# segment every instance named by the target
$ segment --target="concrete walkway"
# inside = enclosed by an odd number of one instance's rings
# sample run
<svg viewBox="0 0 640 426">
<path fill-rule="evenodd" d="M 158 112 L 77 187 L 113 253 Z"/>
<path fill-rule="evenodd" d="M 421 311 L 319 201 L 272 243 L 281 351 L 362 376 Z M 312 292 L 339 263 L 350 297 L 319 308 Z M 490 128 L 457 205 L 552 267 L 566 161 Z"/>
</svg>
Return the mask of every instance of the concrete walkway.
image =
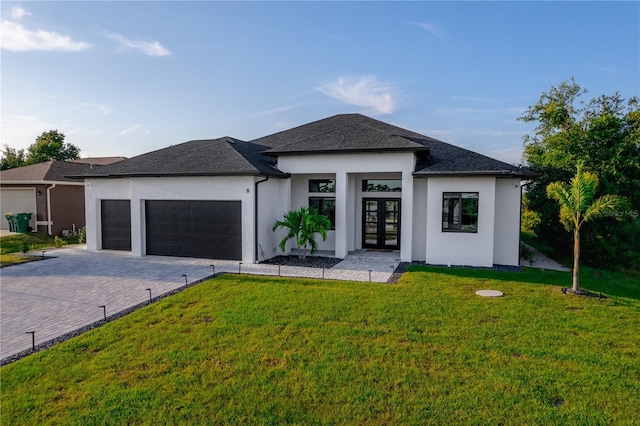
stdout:
<svg viewBox="0 0 640 426">
<path fill-rule="evenodd" d="M 531 262 L 525 259 L 521 259 L 520 262 L 521 266 L 524 266 L 542 269 L 552 270 L 559 271 L 570 271 L 571 269 L 566 267 L 554 260 L 547 257 L 543 253 L 528 245 L 522 242 L 533 254 L 534 252 L 533 261 Z"/>
<path fill-rule="evenodd" d="M 190 283 L 213 275 L 213 264 L 216 272 L 227 272 L 266 275 L 361 281 L 387 282 L 398 262 L 383 262 L 381 258 L 361 258 L 356 256 L 326 270 L 319 269 L 257 264 L 241 264 L 231 261 L 153 256 L 133 257 L 127 252 L 108 251 L 94 252 L 87 251 L 84 245 L 60 249 L 48 249 L 46 255 L 54 258 L 2 268 L 0 272 L 0 359 L 4 359 L 32 347 L 31 335 L 25 333 L 35 331 L 35 345 L 40 344 L 103 319 L 104 315 L 103 305 L 108 316 L 149 300 L 149 288 L 153 298 L 185 285 L 185 278 Z"/>
</svg>

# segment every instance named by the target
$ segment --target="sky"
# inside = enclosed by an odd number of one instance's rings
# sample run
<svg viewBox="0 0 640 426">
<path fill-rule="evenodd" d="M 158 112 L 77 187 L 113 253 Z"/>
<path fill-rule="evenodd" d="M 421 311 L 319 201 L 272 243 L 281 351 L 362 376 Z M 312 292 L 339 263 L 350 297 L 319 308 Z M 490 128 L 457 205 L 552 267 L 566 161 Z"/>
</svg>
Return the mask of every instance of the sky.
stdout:
<svg viewBox="0 0 640 426">
<path fill-rule="evenodd" d="M 30 146 L 41 133 L 55 128 L 66 135 L 66 141 L 80 147 L 82 156 L 123 156 L 130 157 L 190 140 L 230 136 L 246 141 L 338 114 L 359 113 L 512 163 L 521 163 L 522 136 L 533 131 L 536 125 L 516 120 L 548 89 L 574 77 L 590 98 L 619 91 L 624 98 L 640 96 L 640 2 L 195 2 L 145 1 L 0 2 L 1 22 L 1 124 L 0 143 L 20 149 Z"/>
</svg>

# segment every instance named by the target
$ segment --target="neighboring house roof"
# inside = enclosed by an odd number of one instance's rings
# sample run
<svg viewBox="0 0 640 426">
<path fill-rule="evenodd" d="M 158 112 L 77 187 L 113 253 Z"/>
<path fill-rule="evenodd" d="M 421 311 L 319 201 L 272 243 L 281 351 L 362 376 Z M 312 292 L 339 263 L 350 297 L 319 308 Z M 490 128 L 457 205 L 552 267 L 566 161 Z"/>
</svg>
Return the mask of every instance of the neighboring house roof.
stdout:
<svg viewBox="0 0 640 426">
<path fill-rule="evenodd" d="M 272 147 L 264 154 L 271 155 L 313 154 L 336 152 L 382 151 L 412 151 L 417 153 L 418 159 L 414 173 L 418 177 L 456 175 L 504 175 L 526 177 L 534 177 L 535 173 L 441 141 L 427 136 L 376 120 L 360 114 L 341 114 L 251 141 Z"/>
<path fill-rule="evenodd" d="M 66 176 L 78 173 L 93 167 L 90 164 L 76 163 L 64 161 L 51 160 L 46 162 L 4 170 L 0 172 L 0 180 L 3 184 L 14 183 L 36 183 L 59 182 L 67 182 L 71 184 L 79 184 L 78 180 L 67 178 Z"/>
<path fill-rule="evenodd" d="M 287 175 L 276 168 L 276 160 L 260 154 L 266 147 L 246 142 L 229 137 L 224 137 L 219 139 L 207 140 L 194 140 L 130 158 L 117 163 L 92 169 L 79 174 L 77 177 L 96 178 L 119 177 L 185 176 L 262 175 L 277 177 L 286 177 Z"/>
<path fill-rule="evenodd" d="M 77 163 L 81 163 L 95 165 L 106 165 L 111 164 L 127 159 L 127 157 L 118 156 L 116 157 L 95 157 L 81 158 L 73 160 L 70 160 L 70 162 Z"/>
</svg>

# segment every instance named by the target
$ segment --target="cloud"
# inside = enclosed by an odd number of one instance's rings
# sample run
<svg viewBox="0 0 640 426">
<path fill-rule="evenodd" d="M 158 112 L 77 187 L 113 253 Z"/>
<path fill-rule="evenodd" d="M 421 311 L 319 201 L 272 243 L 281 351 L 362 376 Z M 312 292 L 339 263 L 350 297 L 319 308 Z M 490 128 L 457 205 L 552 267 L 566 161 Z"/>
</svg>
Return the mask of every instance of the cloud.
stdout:
<svg viewBox="0 0 640 426">
<path fill-rule="evenodd" d="M 394 112 L 397 105 L 398 91 L 393 85 L 379 81 L 377 77 L 369 75 L 354 77 L 341 77 L 333 82 L 317 88 L 323 94 L 347 104 L 373 108 L 376 111 L 382 114 L 389 114 Z"/>
<path fill-rule="evenodd" d="M 146 41 L 138 39 L 136 40 L 129 39 L 119 34 L 109 34 L 107 37 L 118 42 L 121 50 L 133 50 L 149 56 L 156 56 L 160 57 L 172 55 L 172 52 L 167 49 L 158 42 L 156 41 Z"/>
<path fill-rule="evenodd" d="M 423 22 L 424 23 L 412 23 L 413 25 L 418 27 L 426 31 L 433 36 L 438 38 L 442 38 L 443 34 L 439 28 L 435 25 L 431 23 L 427 23 Z"/>
<path fill-rule="evenodd" d="M 125 135 L 135 131 L 141 128 L 142 126 L 138 124 L 139 125 L 135 125 L 123 130 L 113 135 L 113 137 L 117 137 Z"/>
<path fill-rule="evenodd" d="M 26 16 L 32 16 L 32 14 L 25 9 L 21 7 L 12 7 L 11 11 L 11 15 L 13 19 L 20 19 Z"/>
<path fill-rule="evenodd" d="M 301 104 L 291 104 L 293 105 L 289 105 L 272 109 L 263 111 L 256 113 L 257 116 L 273 114 L 293 109 L 297 107 L 303 105 Z"/>
<path fill-rule="evenodd" d="M 84 109 L 95 110 L 99 111 L 101 115 L 106 115 L 110 113 L 110 108 L 107 106 L 103 104 L 99 104 L 83 102 L 78 102 L 69 109 L 73 110 Z"/>
<path fill-rule="evenodd" d="M 15 114 L 2 114 L 1 127 L 2 131 L 1 138 L 3 144 L 6 143 L 15 148 L 21 149 L 27 147 L 33 143 L 38 135 L 45 131 L 56 128 L 56 126 L 46 122 L 35 116 Z"/>
<path fill-rule="evenodd" d="M 40 30 L 33 31 L 25 28 L 20 24 L 8 21 L 2 21 L 1 26 L 1 45 L 2 49 L 15 52 L 42 51 L 81 51 L 91 48 L 91 43 L 74 41 L 68 36 L 64 36 L 58 33 Z"/>
</svg>

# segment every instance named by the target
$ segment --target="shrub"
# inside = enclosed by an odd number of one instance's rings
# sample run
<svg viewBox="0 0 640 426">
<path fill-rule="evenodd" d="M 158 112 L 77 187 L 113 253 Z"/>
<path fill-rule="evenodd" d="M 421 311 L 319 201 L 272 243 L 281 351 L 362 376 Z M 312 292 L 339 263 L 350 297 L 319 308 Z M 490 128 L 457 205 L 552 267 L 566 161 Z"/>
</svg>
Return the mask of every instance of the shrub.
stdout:
<svg viewBox="0 0 640 426">
<path fill-rule="evenodd" d="M 79 243 L 82 244 L 86 243 L 86 226 L 81 228 L 78 240 Z"/>
<path fill-rule="evenodd" d="M 54 245 L 56 248 L 60 248 L 68 244 L 58 236 L 55 236 L 54 241 Z"/>
</svg>

